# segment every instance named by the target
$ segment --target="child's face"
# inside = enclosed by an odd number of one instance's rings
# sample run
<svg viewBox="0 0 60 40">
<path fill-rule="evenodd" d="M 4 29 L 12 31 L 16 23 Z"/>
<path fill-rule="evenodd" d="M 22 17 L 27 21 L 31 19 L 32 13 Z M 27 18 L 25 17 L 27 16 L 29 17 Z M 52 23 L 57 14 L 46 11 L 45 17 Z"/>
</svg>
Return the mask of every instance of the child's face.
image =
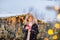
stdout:
<svg viewBox="0 0 60 40">
<path fill-rule="evenodd" d="M 32 22 L 33 20 L 33 18 L 31 16 L 29 19 L 29 22 Z"/>
</svg>

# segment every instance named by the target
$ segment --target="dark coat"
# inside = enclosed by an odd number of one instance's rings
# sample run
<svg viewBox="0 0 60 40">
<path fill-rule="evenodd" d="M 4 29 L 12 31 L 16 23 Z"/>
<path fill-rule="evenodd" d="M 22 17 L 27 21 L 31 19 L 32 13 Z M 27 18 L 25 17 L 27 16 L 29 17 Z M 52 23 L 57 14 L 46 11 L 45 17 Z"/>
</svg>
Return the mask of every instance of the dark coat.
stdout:
<svg viewBox="0 0 60 40">
<path fill-rule="evenodd" d="M 37 40 L 37 34 L 39 33 L 38 29 L 38 25 L 34 23 L 31 28 L 31 29 L 30 33 L 31 31 L 30 36 L 30 40 Z M 28 32 L 27 28 L 26 30 L 25 27 L 28 25 L 24 25 L 23 34 L 24 32 L 24 36 L 23 40 L 26 40 L 27 38 Z"/>
</svg>

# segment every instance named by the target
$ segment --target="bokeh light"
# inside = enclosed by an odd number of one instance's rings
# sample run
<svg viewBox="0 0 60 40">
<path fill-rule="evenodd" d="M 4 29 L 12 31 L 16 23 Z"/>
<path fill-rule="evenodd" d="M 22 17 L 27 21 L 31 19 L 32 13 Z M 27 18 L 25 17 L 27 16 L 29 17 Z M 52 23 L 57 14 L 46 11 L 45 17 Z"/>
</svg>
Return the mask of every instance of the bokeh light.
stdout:
<svg viewBox="0 0 60 40">
<path fill-rule="evenodd" d="M 55 6 L 54 8 L 56 11 L 59 10 L 59 6 Z"/>
<path fill-rule="evenodd" d="M 60 21 L 60 12 L 57 16 L 58 21 Z"/>
</svg>

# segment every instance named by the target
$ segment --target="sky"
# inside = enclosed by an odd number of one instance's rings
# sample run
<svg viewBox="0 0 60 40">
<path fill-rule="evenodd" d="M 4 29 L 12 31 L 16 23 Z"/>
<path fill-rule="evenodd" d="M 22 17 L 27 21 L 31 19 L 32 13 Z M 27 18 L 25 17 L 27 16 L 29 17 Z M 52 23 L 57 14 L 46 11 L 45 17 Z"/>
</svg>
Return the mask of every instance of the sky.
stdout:
<svg viewBox="0 0 60 40">
<path fill-rule="evenodd" d="M 17 15 L 28 13 L 29 8 L 32 7 L 34 8 L 34 11 L 37 11 L 36 16 L 37 14 L 37 19 L 41 19 L 41 13 L 44 17 L 44 20 L 48 21 L 50 18 L 50 21 L 55 19 L 56 17 L 56 11 L 52 10 L 47 10 L 46 7 L 49 6 L 60 6 L 59 1 L 51 0 L 53 1 L 43 0 L 0 0 L 0 17 L 4 17 Z M 34 12 L 31 14 L 35 15 Z"/>
</svg>

